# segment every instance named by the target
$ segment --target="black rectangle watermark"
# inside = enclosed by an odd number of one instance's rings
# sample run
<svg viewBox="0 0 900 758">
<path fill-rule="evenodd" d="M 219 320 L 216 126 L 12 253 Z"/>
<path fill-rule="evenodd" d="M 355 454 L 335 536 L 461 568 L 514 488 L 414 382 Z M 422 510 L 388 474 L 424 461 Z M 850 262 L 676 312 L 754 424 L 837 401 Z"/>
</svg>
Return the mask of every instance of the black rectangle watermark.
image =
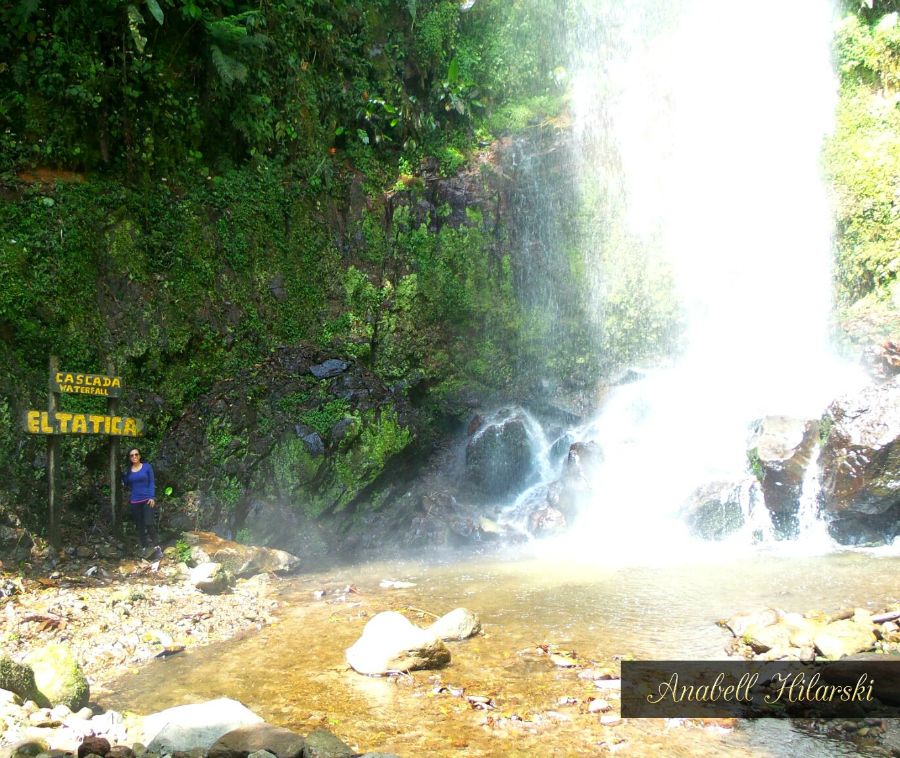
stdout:
<svg viewBox="0 0 900 758">
<path fill-rule="evenodd" d="M 900 717 L 900 657 L 880 656 L 876 659 L 805 662 L 713 661 L 622 661 L 621 715 L 625 718 L 707 718 L 730 717 L 753 718 L 841 718 Z"/>
</svg>

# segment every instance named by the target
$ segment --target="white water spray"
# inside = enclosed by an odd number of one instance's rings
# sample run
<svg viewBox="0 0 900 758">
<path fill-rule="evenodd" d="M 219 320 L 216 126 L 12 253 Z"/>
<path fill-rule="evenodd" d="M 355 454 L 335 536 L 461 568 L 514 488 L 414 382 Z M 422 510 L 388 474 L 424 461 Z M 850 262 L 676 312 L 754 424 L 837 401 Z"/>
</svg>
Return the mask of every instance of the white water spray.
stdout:
<svg viewBox="0 0 900 758">
<path fill-rule="evenodd" d="M 623 545 L 641 545 L 644 552 L 679 550 L 677 511 L 696 487 L 714 480 L 737 480 L 746 475 L 747 438 L 751 421 L 770 413 L 817 418 L 831 399 L 857 381 L 857 373 L 840 367 L 829 351 L 831 220 L 820 169 L 821 142 L 831 125 L 836 94 L 830 47 L 833 12 L 827 0 L 771 1 L 739 5 L 706 0 L 606 5 L 584 0 L 584 37 L 577 40 L 572 75 L 577 150 L 582 156 L 582 199 L 616 196 L 619 230 L 610 234 L 610 218 L 598 217 L 584 244 L 585 267 L 594 274 L 596 324 L 601 324 L 619 273 L 637 265 L 669 274 L 686 323 L 684 346 L 669 368 L 652 371 L 644 381 L 618 389 L 597 419 L 576 433 L 577 438 L 600 442 L 606 459 L 591 475 L 592 498 L 574 534 L 589 540 L 612 529 Z M 808 502 L 806 516 L 814 518 L 815 509 Z"/>
</svg>

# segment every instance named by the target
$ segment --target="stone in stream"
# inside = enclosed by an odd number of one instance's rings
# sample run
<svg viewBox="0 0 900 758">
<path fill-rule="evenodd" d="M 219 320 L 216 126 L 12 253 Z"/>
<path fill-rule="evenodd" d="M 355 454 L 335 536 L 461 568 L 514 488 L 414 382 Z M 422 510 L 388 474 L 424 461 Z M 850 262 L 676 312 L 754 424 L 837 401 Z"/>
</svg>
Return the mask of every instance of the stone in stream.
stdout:
<svg viewBox="0 0 900 758">
<path fill-rule="evenodd" d="M 257 751 L 265 750 L 280 758 L 301 758 L 304 750 L 305 741 L 303 737 L 287 729 L 264 723 L 247 725 L 231 731 L 222 736 L 209 750 L 208 758 L 246 758 Z"/>
<path fill-rule="evenodd" d="M 161 754 L 198 749 L 208 750 L 224 735 L 240 727 L 263 723 L 262 719 L 237 701 L 225 697 L 207 702 L 175 707 L 148 716 L 143 719 L 143 743 L 147 745 L 148 751 Z"/>
<path fill-rule="evenodd" d="M 439 668 L 449 663 L 451 655 L 446 646 L 433 632 L 419 628 L 398 612 L 386 611 L 376 615 L 367 623 L 359 640 L 346 650 L 346 659 L 350 666 L 359 673 L 369 675 L 385 675 L 391 672 Z"/>
<path fill-rule="evenodd" d="M 427 630 L 443 641 L 455 641 L 467 639 L 481 631 L 481 624 L 477 615 L 469 609 L 460 607 L 449 612 L 435 621 Z"/>
<path fill-rule="evenodd" d="M 74 711 L 86 706 L 89 698 L 89 686 L 86 678 L 71 649 L 58 643 L 51 643 L 28 654 L 24 661 L 33 671 L 37 688 L 51 705 L 64 704 Z"/>
<path fill-rule="evenodd" d="M 307 735 L 303 754 L 303 758 L 349 758 L 358 754 L 351 748 L 328 730 L 317 729 Z"/>
<path fill-rule="evenodd" d="M 823 657 L 833 660 L 870 650 L 875 646 L 876 638 L 871 623 L 853 619 L 846 619 L 833 622 L 822 627 L 814 639 L 815 647 Z"/>
</svg>

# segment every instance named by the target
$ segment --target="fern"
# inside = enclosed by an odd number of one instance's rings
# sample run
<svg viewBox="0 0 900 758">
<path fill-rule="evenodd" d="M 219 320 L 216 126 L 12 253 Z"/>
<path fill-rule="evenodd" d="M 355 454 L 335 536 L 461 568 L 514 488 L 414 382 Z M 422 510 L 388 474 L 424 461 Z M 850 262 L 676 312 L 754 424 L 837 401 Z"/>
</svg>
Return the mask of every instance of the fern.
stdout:
<svg viewBox="0 0 900 758">
<path fill-rule="evenodd" d="M 214 66 L 220 78 L 225 85 L 230 87 L 235 81 L 242 83 L 246 81 L 248 74 L 248 69 L 244 64 L 223 52 L 217 44 L 211 44 L 211 55 Z"/>
</svg>

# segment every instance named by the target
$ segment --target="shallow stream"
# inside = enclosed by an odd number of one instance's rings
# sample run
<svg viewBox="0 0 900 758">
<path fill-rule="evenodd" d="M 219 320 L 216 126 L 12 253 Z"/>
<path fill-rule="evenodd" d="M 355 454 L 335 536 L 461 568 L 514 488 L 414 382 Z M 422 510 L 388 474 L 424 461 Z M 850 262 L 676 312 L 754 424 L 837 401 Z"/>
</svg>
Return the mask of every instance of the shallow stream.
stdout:
<svg viewBox="0 0 900 758">
<path fill-rule="evenodd" d="M 703 559 L 701 555 L 685 556 L 679 565 L 604 566 L 602 541 L 590 561 L 518 554 L 370 563 L 286 579 L 280 591 L 283 613 L 274 625 L 248 637 L 195 650 L 154 663 L 139 673 L 114 682 L 97 698 L 103 705 L 142 713 L 223 696 L 237 698 L 268 721 L 304 733 L 320 727 L 332 730 L 351 745 L 408 756 L 588 756 L 612 750 L 628 755 L 856 755 L 860 747 L 803 732 L 787 721 L 737 722 L 733 729 L 654 720 L 629 720 L 606 726 L 586 708 L 590 698 L 607 696 L 573 669 L 557 668 L 536 649 L 546 643 L 602 666 L 615 666 L 614 655 L 651 659 L 722 659 L 729 635 L 714 622 L 742 610 L 777 607 L 790 611 L 835 611 L 850 607 L 880 608 L 900 601 L 900 588 L 894 578 L 900 568 L 900 556 L 847 551 L 812 557 L 785 556 L 766 552 Z M 421 625 L 459 605 L 474 609 L 484 622 L 484 636 L 449 644 L 454 659 L 446 669 L 386 679 L 363 677 L 347 669 L 343 651 L 358 638 L 367 619 L 381 610 L 400 610 Z M 436 690 L 442 685 L 492 699 L 493 710 L 476 710 L 462 697 Z M 414 582 L 414 588 L 390 589 L 379 586 L 384 579 Z M 316 590 L 328 591 L 316 600 Z"/>
</svg>

